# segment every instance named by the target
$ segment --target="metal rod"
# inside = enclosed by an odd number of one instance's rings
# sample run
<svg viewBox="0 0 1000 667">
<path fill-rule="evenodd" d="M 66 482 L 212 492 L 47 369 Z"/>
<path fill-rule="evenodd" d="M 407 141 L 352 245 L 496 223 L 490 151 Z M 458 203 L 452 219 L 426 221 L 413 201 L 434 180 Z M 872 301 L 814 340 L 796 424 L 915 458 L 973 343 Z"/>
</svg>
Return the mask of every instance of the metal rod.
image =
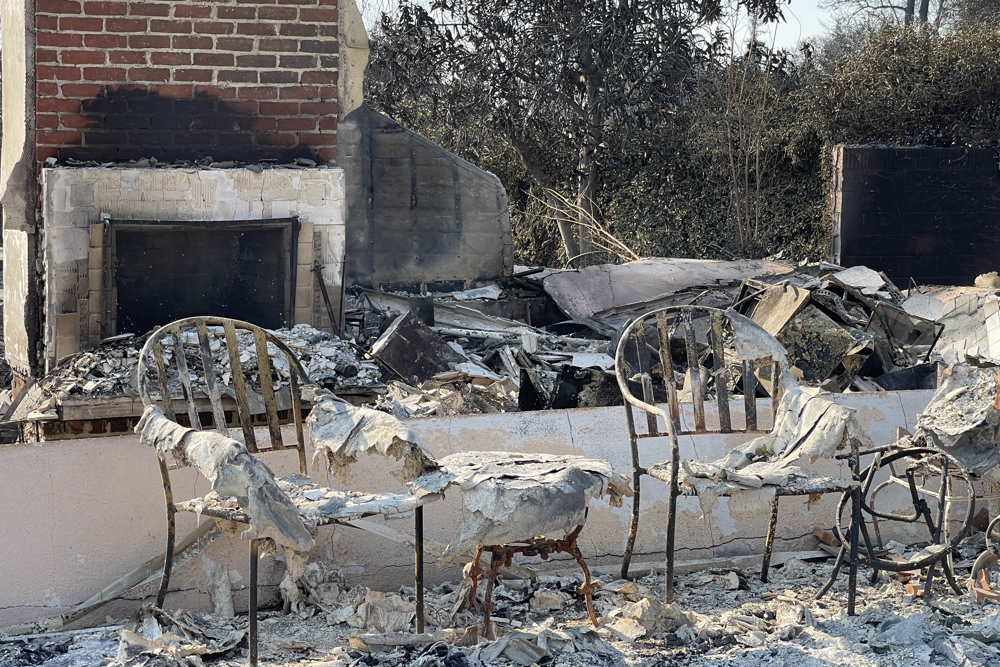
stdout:
<svg viewBox="0 0 1000 667">
<path fill-rule="evenodd" d="M 743 369 L 743 385 L 745 417 L 745 426 L 747 431 L 754 431 L 758 429 L 757 419 L 756 396 L 756 377 L 754 371 L 754 363 L 751 359 L 742 361 Z"/>
<path fill-rule="evenodd" d="M 317 265 L 312 268 L 316 274 L 322 296 L 324 301 L 328 316 L 331 322 L 331 326 L 334 332 L 339 332 L 340 330 L 335 316 L 333 310 L 326 286 L 322 274 L 322 269 Z"/>
<path fill-rule="evenodd" d="M 847 548 L 845 544 L 841 544 L 830 577 L 821 589 L 817 593 L 815 600 L 821 599 L 832 587 L 839 575 L 845 556 L 847 552 Z"/>
<path fill-rule="evenodd" d="M 674 422 L 675 428 L 679 428 L 680 420 L 679 406 L 677 399 L 675 377 L 672 362 L 672 356 L 670 348 L 670 329 L 665 313 L 659 312 L 656 316 L 657 327 L 659 339 L 659 354 L 661 361 L 661 375 L 667 395 L 670 415 Z"/>
<path fill-rule="evenodd" d="M 727 375 L 723 349 L 723 312 L 713 312 L 711 316 L 712 324 L 712 330 L 711 335 L 713 359 L 713 373 L 715 380 L 720 428 L 720 432 L 725 433 L 732 432 Z"/>
<path fill-rule="evenodd" d="M 172 570 L 174 550 L 176 535 L 176 523 L 175 518 L 176 510 L 173 500 L 172 489 L 167 465 L 163 458 L 157 458 L 164 490 L 167 525 L 167 541 L 165 550 L 162 576 L 156 599 L 156 606 L 162 609 L 169 584 Z"/>
<path fill-rule="evenodd" d="M 948 479 L 948 472 L 949 462 L 947 458 L 942 457 L 942 468 L 937 525 L 932 536 L 935 544 L 938 544 L 943 534 L 947 503 Z M 936 562 L 932 562 L 928 567 L 928 569 L 924 591 L 924 600 L 929 599 L 931 593 Z"/>
<path fill-rule="evenodd" d="M 679 443 L 675 432 L 672 427 L 669 432 L 671 448 L 671 475 L 668 490 L 668 522 L 666 540 L 665 578 L 665 599 L 668 605 L 673 602 L 673 581 L 675 540 L 676 530 L 678 485 L 679 465 Z"/>
<path fill-rule="evenodd" d="M 424 542 L 423 507 L 419 506 L 414 511 L 415 573 L 416 633 L 424 633 L 424 609 L 423 570 L 423 546 Z"/>
<path fill-rule="evenodd" d="M 684 326 L 684 335 L 688 368 L 687 372 L 692 401 L 694 410 L 695 430 L 699 432 L 705 432 L 704 388 L 701 376 L 701 368 L 696 349 L 696 336 L 692 317 L 689 312 L 685 312 L 683 320 Z"/>
<path fill-rule="evenodd" d="M 248 637 L 249 655 L 249 667 L 257 667 L 258 659 L 258 621 L 257 616 L 258 594 L 257 586 L 258 582 L 259 543 L 257 539 L 251 539 L 249 547 L 249 559 L 250 577 L 248 617 L 249 623 Z"/>
<path fill-rule="evenodd" d="M 630 564 L 637 535 L 640 506 L 640 482 L 642 472 L 639 461 L 638 440 L 635 429 L 633 409 L 630 403 L 625 402 L 626 418 L 629 435 L 629 440 L 632 463 L 633 498 L 628 537 L 621 568 L 621 579 L 627 579 Z"/>
<path fill-rule="evenodd" d="M 769 566 L 772 554 L 778 514 L 779 496 L 776 494 L 772 500 L 768 531 L 765 543 L 765 548 L 760 575 L 760 579 L 762 583 L 767 583 Z"/>
<path fill-rule="evenodd" d="M 848 616 L 854 616 L 856 612 L 857 577 L 859 529 L 861 513 L 862 490 L 859 482 L 852 492 L 852 520 L 849 535 L 849 572 L 848 595 Z M 859 480 L 860 469 L 860 460 L 856 443 L 852 441 L 852 452 L 851 467 L 855 480 Z"/>
</svg>

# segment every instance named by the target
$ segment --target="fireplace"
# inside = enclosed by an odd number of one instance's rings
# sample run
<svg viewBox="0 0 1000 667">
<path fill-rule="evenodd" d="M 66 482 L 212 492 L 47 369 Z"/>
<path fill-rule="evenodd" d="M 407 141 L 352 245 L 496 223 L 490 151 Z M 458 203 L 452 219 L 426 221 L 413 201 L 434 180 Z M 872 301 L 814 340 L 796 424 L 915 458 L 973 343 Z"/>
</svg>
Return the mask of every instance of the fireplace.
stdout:
<svg viewBox="0 0 1000 667">
<path fill-rule="evenodd" d="M 141 334 L 165 323 L 184 317 L 211 314 L 252 322 L 268 328 L 288 326 L 293 320 L 290 295 L 294 293 L 296 274 L 290 269 L 297 264 L 299 221 L 293 218 L 220 222 L 175 223 L 162 221 L 108 220 L 106 226 L 105 280 L 110 295 L 104 313 L 105 328 L 110 335 L 125 333 Z"/>
<path fill-rule="evenodd" d="M 272 328 L 304 323 L 327 329 L 330 325 L 313 269 L 318 266 L 328 286 L 334 312 L 339 312 L 344 240 L 343 171 L 329 168 L 214 169 L 54 168 L 42 170 L 43 199 L 45 294 L 43 313 L 46 366 L 97 343 L 103 338 L 124 333 L 140 334 L 181 317 L 208 314 L 229 316 Z"/>
</svg>

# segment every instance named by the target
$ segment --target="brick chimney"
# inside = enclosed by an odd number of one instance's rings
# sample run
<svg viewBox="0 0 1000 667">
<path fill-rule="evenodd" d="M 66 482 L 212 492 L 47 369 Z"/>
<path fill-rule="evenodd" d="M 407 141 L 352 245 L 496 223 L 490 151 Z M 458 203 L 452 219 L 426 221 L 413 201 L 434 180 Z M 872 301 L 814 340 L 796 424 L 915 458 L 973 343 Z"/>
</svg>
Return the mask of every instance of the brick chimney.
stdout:
<svg viewBox="0 0 1000 667">
<path fill-rule="evenodd" d="M 214 163 L 313 160 L 319 168 L 337 166 L 339 31 L 339 0 L 217 0 L 173 1 L 143 0 L 1 0 L 4 134 L 0 164 L 0 200 L 3 210 L 6 357 L 20 379 L 40 374 L 60 357 L 115 331 L 105 316 L 114 308 L 115 286 L 95 284 L 113 273 L 114 266 L 94 267 L 96 226 L 110 217 L 137 220 L 173 219 L 195 221 L 294 218 L 300 239 L 283 242 L 300 250 L 280 270 L 295 292 L 281 297 L 285 325 L 301 321 L 329 325 L 310 314 L 319 309 L 311 292 L 313 239 L 328 286 L 338 287 L 343 244 L 342 171 L 298 175 L 294 170 L 217 174 L 212 179 L 190 173 L 184 178 L 141 178 L 141 174 L 56 176 L 46 165 L 47 158 L 66 166 L 76 162 L 124 163 L 150 157 L 162 162 L 211 158 Z M 350 1 L 350 20 L 361 19 Z M 203 197 L 208 191 L 219 194 L 212 203 Z M 177 200 L 159 209 L 155 200 Z"/>
<path fill-rule="evenodd" d="M 204 2 L 150 2 L 87 0 L 35 0 L 36 49 L 35 58 L 37 159 L 120 161 L 149 157 L 166 160 L 213 157 L 216 161 L 307 158 L 331 165 L 336 163 L 338 36 L 337 0 L 239 0 Z"/>
</svg>

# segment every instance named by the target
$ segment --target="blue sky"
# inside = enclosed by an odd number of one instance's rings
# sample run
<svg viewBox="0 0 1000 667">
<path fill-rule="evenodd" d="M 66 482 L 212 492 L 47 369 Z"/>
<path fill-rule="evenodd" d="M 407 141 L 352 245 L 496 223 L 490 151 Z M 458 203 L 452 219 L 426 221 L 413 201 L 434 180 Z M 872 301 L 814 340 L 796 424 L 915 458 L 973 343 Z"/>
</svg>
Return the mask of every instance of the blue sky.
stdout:
<svg viewBox="0 0 1000 667">
<path fill-rule="evenodd" d="M 790 4 L 783 6 L 783 11 L 786 21 L 777 27 L 775 45 L 780 48 L 793 49 L 799 41 L 815 37 L 824 31 L 821 21 L 828 20 L 828 13 L 818 7 L 819 0 L 791 0 Z"/>
</svg>

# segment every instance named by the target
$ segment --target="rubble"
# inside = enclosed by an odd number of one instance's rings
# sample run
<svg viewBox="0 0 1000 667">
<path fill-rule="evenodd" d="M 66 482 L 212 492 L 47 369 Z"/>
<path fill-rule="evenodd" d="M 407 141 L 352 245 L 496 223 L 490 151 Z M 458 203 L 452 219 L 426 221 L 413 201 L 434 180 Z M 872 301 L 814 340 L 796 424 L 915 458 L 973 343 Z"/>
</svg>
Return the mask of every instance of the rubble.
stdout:
<svg viewBox="0 0 1000 667">
<path fill-rule="evenodd" d="M 921 309 L 905 310 L 907 299 L 884 274 L 863 266 L 846 269 L 825 263 L 820 265 L 799 267 L 797 271 L 774 278 L 744 280 L 732 306 L 760 324 L 786 347 L 791 364 L 800 372 L 802 382 L 836 392 L 855 390 L 869 391 L 887 389 L 878 383 L 881 376 L 889 375 L 893 389 L 914 389 L 919 377 L 893 373 L 927 362 L 944 328 L 942 324 L 917 314 L 927 312 Z"/>
<path fill-rule="evenodd" d="M 619 265 L 597 265 L 578 270 L 520 270 L 514 279 L 432 294 L 393 293 L 353 288 L 348 293 L 343 335 L 334 335 L 303 324 L 274 332 L 298 357 L 312 380 L 322 387 L 400 418 L 622 405 L 612 358 L 623 325 L 638 315 L 660 307 L 693 303 L 737 310 L 760 324 L 783 344 L 799 381 L 834 392 L 913 389 L 936 387 L 937 362 L 954 363 L 966 358 L 1000 358 L 1000 292 L 1000 288 L 920 288 L 906 296 L 881 273 L 861 265 L 847 269 L 828 263 L 797 265 L 775 261 L 714 261 L 656 258 Z M 65 359 L 29 390 L 9 418 L 14 422 L 60 419 L 62 407 L 136 396 L 135 368 L 144 336 L 125 335 L 105 340 L 99 347 Z M 279 354 L 274 385 L 280 410 L 288 407 L 287 370 Z M 223 392 L 229 392 L 229 361 L 216 340 L 212 345 L 213 359 L 222 374 Z M 255 371 L 254 344 L 247 333 L 239 333 L 242 364 Z M 189 331 L 182 342 L 189 352 L 197 352 L 195 334 Z M 179 379 L 170 376 L 171 392 L 181 396 Z M 764 373 L 756 384 L 767 393 L 770 379 Z M 698 356 L 706 364 L 711 356 L 701 347 Z M 203 380 L 194 380 L 195 392 L 204 392 Z M 169 360 L 173 347 L 169 338 L 164 353 Z M 675 377 L 687 376 L 682 364 Z M 222 332 L 209 328 L 213 339 Z"/>
<path fill-rule="evenodd" d="M 994 604 L 979 605 L 970 597 L 930 603 L 906 596 L 903 585 L 895 581 L 859 586 L 862 613 L 850 618 L 843 611 L 846 582 L 836 584 L 830 598 L 813 601 L 817 588 L 829 575 L 830 562 L 813 564 L 792 560 L 774 569 L 767 585 L 739 570 L 707 570 L 679 576 L 675 587 L 676 605 L 662 605 L 662 572 L 632 582 L 604 579 L 604 587 L 594 595 L 601 626 L 596 630 L 580 623 L 575 606 L 582 604 L 575 588 L 580 578 L 539 574 L 535 583 L 507 579 L 498 584 L 497 608 L 494 612 L 496 639 L 481 637 L 468 611 L 449 612 L 464 593 L 455 583 L 442 584 L 424 595 L 431 623 L 426 633 L 365 631 L 359 621 L 366 602 L 391 599 L 403 616 L 412 615 L 412 590 L 376 594 L 363 587 L 341 590 L 350 613 L 341 619 L 318 613 L 304 618 L 295 613 L 263 612 L 261 623 L 261 664 L 267 667 L 346 667 L 352 664 L 378 664 L 387 667 L 435 667 L 550 664 L 566 666 L 679 664 L 694 667 L 725 665 L 753 667 L 777 664 L 816 664 L 841 666 L 934 664 L 985 665 L 1000 663 L 1000 614 Z M 125 630 L 99 629 L 70 638 L 0 642 L 0 665 L 7 656 L 40 655 L 43 661 L 12 663 L 72 667 L 113 662 L 122 643 L 130 647 L 149 646 L 168 633 L 157 657 L 148 648 L 137 655 L 149 665 L 199 664 L 233 667 L 246 661 L 245 641 L 222 654 L 197 653 L 246 628 L 245 615 L 227 623 L 202 614 L 163 614 L 156 610 Z M 531 599 L 549 591 L 570 601 L 559 610 L 532 608 Z M 194 663 L 150 662 L 153 657 L 174 659 L 169 652 L 191 652 Z"/>
<path fill-rule="evenodd" d="M 907 446 L 929 446 L 950 454 L 976 477 L 980 477 L 1000 464 L 1000 451 L 996 442 L 998 423 L 1000 419 L 1000 406 L 997 402 L 1000 367 L 979 368 L 965 364 L 958 364 L 943 372 L 940 383 L 926 408 L 917 418 L 917 428 L 913 435 L 900 439 Z"/>
<path fill-rule="evenodd" d="M 148 336 L 121 335 L 107 340 L 96 348 L 73 356 L 65 360 L 28 389 L 27 394 L 10 418 L 13 422 L 29 419 L 58 419 L 61 405 L 123 397 L 138 399 L 137 368 L 140 350 Z M 290 329 L 281 329 L 274 332 L 296 355 L 313 382 L 344 394 L 350 394 L 354 389 L 380 387 L 382 371 L 375 362 L 362 360 L 349 342 L 301 323 Z M 209 327 L 211 353 L 226 394 L 232 395 L 229 359 L 222 344 L 223 332 L 221 327 Z M 184 333 L 183 343 L 192 363 L 192 384 L 196 391 L 207 397 L 203 374 L 196 372 L 201 366 L 197 335 L 193 331 Z M 272 355 L 278 380 L 274 383 L 280 410 L 288 407 L 288 368 L 286 359 L 269 343 L 269 351 Z M 256 359 L 253 337 L 248 331 L 236 331 L 244 370 L 256 371 Z M 175 400 L 182 397 L 181 384 L 172 366 L 168 373 L 171 392 Z M 165 363 L 173 356 L 173 337 L 168 335 L 163 342 Z M 255 372 L 251 376 L 251 386 L 259 388 L 260 377 Z M 263 412 L 262 405 L 251 405 L 251 412 Z M 158 385 L 154 383 L 153 394 L 158 397 Z"/>
<path fill-rule="evenodd" d="M 417 384 L 431 379 L 434 375 L 450 370 L 449 362 L 459 364 L 467 360 L 464 355 L 449 346 L 410 311 L 397 317 L 377 340 L 371 345 L 370 352 L 387 366 L 397 376 L 407 382 Z"/>
</svg>

